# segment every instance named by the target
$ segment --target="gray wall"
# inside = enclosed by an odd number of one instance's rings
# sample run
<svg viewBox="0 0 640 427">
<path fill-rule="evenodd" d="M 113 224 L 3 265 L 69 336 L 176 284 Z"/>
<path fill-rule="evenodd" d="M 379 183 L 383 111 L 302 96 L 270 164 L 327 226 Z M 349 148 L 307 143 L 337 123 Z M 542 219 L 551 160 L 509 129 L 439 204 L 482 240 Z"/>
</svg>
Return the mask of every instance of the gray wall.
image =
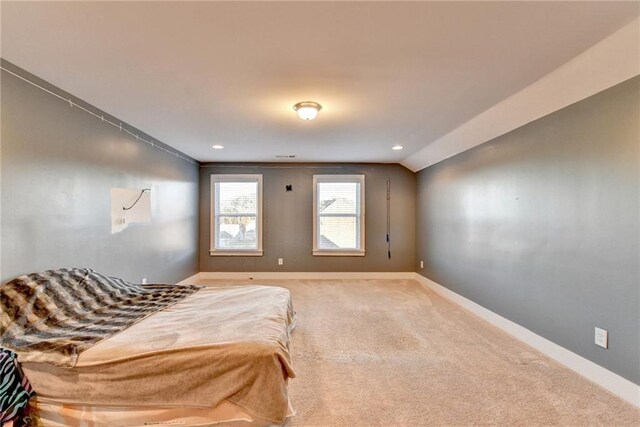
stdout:
<svg viewBox="0 0 640 427">
<path fill-rule="evenodd" d="M 414 271 L 415 247 L 415 174 L 400 165 L 374 164 L 343 164 L 339 165 L 319 164 L 263 164 L 249 165 L 227 164 L 208 164 L 201 167 L 200 182 L 200 228 L 201 232 L 200 249 L 200 271 L 303 271 L 310 272 L 333 271 Z M 226 257 L 209 255 L 210 222 L 210 175 L 217 173 L 252 173 L 263 174 L 263 198 L 264 222 L 263 243 L 264 255 L 260 257 Z M 312 175 L 317 174 L 365 174 L 365 209 L 366 257 L 312 257 L 312 226 L 313 216 Z M 388 260 L 386 250 L 386 178 L 391 178 L 392 194 L 392 258 Z M 293 184 L 293 192 L 284 191 L 287 184 Z M 277 266 L 277 258 L 284 258 L 284 266 Z"/>
<path fill-rule="evenodd" d="M 58 267 L 87 267 L 132 281 L 138 281 L 145 276 L 152 282 L 174 282 L 196 273 L 198 269 L 197 245 L 198 235 L 198 166 L 153 148 L 48 94 L 3 71 L 1 75 L 2 100 L 1 157 L 1 245 L 2 249 L 0 281 L 4 282 L 18 275 Z M 121 233 L 111 234 L 110 189 L 116 187 L 135 189 L 156 186 L 157 214 L 150 225 L 133 225 Z M 2 65 L 25 75 L 29 75 L 3 60 Z M 50 89 L 63 95 L 61 90 L 39 81 Z"/>
<path fill-rule="evenodd" d="M 421 171 L 418 175 L 417 194 L 417 266 L 424 259 L 425 267 L 419 273 L 556 343 L 636 383 L 640 383 L 640 252 L 639 204 L 640 76 L 529 124 L 495 140 Z M 610 348 L 606 350 L 594 345 L 594 325 L 609 330 Z"/>
</svg>

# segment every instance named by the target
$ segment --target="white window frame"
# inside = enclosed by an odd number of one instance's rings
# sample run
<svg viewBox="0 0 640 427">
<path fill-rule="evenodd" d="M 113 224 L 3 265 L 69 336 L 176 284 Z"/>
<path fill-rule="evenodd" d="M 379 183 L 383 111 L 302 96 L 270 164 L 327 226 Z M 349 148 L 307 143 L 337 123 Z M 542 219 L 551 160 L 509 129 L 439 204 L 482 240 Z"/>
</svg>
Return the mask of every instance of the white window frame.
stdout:
<svg viewBox="0 0 640 427">
<path fill-rule="evenodd" d="M 366 252 L 365 247 L 365 174 L 348 175 L 344 174 L 332 174 L 330 175 L 313 175 L 313 247 L 312 254 L 315 256 L 365 256 Z M 318 247 L 318 234 L 320 230 L 320 218 L 318 210 L 318 183 L 360 183 L 360 203 L 359 210 L 360 228 L 359 233 L 360 239 L 359 249 L 327 249 Z"/>
<path fill-rule="evenodd" d="M 261 174 L 211 174 L 210 189 L 210 195 L 211 201 L 210 210 L 210 256 L 263 256 L 263 241 L 262 237 L 263 231 L 263 183 Z M 238 249 L 216 248 L 216 203 L 215 184 L 218 182 L 257 182 L 257 208 L 256 219 L 257 249 Z"/>
</svg>

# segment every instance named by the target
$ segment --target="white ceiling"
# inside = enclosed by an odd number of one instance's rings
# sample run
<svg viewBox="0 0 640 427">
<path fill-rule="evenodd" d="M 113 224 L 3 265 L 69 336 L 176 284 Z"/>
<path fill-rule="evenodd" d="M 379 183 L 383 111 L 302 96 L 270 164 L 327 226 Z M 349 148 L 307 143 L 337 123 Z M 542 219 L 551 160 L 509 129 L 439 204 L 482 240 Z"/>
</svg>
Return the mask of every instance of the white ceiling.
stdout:
<svg viewBox="0 0 640 427">
<path fill-rule="evenodd" d="M 638 14 L 638 3 L 588 2 L 444 2 L 299 2 L 295 3 L 201 2 L 126 3 L 66 2 L 60 3 L 2 2 L 1 53 L 2 57 L 117 117 L 200 161 L 275 161 L 274 155 L 295 154 L 297 161 L 348 162 L 399 162 L 550 72 L 634 19 Z M 298 120 L 291 106 L 302 100 L 315 100 L 325 107 L 313 123 Z M 405 145 L 403 152 L 391 151 L 393 144 Z M 224 144 L 225 150 L 212 150 L 211 144 Z"/>
</svg>

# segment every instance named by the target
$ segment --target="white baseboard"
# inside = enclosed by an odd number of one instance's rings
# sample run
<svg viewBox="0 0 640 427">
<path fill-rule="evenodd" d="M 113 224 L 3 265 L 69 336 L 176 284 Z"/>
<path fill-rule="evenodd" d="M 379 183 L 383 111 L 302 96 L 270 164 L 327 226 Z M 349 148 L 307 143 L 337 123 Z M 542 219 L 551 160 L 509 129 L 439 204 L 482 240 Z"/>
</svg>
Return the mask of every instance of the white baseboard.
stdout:
<svg viewBox="0 0 640 427">
<path fill-rule="evenodd" d="M 199 280 L 228 280 L 233 279 L 244 280 L 248 280 L 252 279 L 257 280 L 298 279 L 307 280 L 320 280 L 325 279 L 329 280 L 342 279 L 415 279 L 415 272 L 201 272 L 199 276 Z"/>
<path fill-rule="evenodd" d="M 640 386 L 628 380 L 577 354 L 570 351 L 501 316 L 415 272 L 416 280 L 441 296 L 453 302 L 513 336 L 523 342 L 602 387 L 637 407 L 640 407 Z"/>
<path fill-rule="evenodd" d="M 197 284 L 201 273 L 197 273 L 175 284 L 181 286 L 192 284 Z"/>
</svg>

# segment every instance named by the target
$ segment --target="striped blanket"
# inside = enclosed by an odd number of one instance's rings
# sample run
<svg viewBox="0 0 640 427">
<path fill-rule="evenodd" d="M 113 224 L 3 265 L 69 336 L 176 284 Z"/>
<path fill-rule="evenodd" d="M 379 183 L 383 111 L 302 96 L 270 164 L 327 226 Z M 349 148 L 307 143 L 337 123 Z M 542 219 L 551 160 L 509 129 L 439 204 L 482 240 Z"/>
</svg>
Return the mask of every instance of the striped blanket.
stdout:
<svg viewBox="0 0 640 427">
<path fill-rule="evenodd" d="M 197 286 L 151 285 L 141 285 L 129 283 L 123 280 L 106 276 L 89 269 L 74 268 L 53 270 L 21 276 L 0 287 L 0 346 L 16 352 L 20 362 L 45 362 L 64 367 L 74 367 L 80 353 L 99 342 L 112 336 L 146 317 L 180 301 L 201 288 Z"/>
<path fill-rule="evenodd" d="M 24 376 L 13 352 L 4 349 L 0 349 L 0 426 L 19 417 L 24 410 L 34 393 L 28 380 Z"/>
</svg>

